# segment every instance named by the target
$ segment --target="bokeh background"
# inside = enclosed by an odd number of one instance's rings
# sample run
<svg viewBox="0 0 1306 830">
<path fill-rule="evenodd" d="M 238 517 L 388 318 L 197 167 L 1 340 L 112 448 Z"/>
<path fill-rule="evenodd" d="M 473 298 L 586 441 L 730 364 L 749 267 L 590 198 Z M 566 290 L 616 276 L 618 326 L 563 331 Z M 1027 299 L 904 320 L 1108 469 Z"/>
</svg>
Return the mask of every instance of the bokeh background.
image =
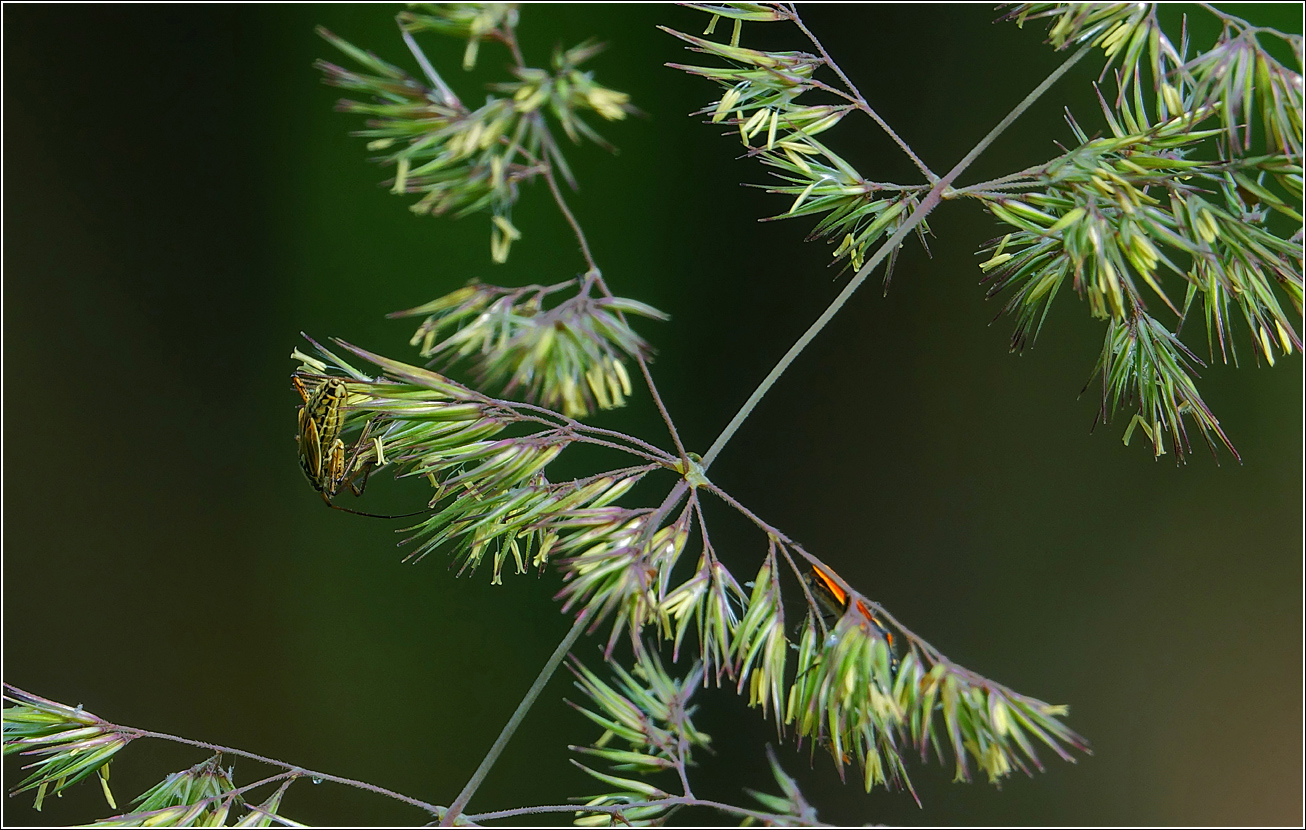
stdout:
<svg viewBox="0 0 1306 830">
<path fill-rule="evenodd" d="M 410 360 L 410 323 L 383 319 L 477 278 L 506 285 L 568 278 L 582 263 L 543 186 L 528 187 L 513 217 L 525 234 L 504 267 L 489 262 L 487 219 L 417 219 L 392 195 L 310 63 L 338 55 L 312 32 L 319 23 L 415 72 L 385 6 L 7 6 L 4 11 L 4 679 L 23 688 L 131 725 L 232 745 L 447 804 L 456 794 L 568 625 L 553 601 L 557 577 L 455 578 L 438 557 L 404 566 L 391 524 L 325 510 L 295 463 L 291 350 L 302 330 Z M 1299 824 L 1302 818 L 1302 359 L 1209 368 L 1201 387 L 1244 459 L 1196 450 L 1186 466 L 1119 441 L 1125 420 L 1094 430 L 1095 393 L 1078 398 L 1100 347 L 1101 328 L 1071 294 L 1059 300 L 1037 346 L 1019 358 L 1006 353 L 1009 326 L 984 299 L 974 252 L 1000 229 L 973 205 L 952 204 L 931 216 L 933 258 L 908 245 L 886 297 L 872 279 L 773 390 L 714 467 L 712 477 L 958 661 L 1035 697 L 1072 704 L 1071 726 L 1092 740 L 1094 755 L 1003 786 L 951 784 L 951 770 L 932 763 L 912 768 L 921 800 L 840 783 L 828 758 L 784 747 L 780 756 L 828 821 L 861 824 Z M 842 286 L 804 222 L 757 224 L 788 202 L 739 184 L 767 180 L 732 139 L 686 115 L 716 96 L 711 84 L 661 66 L 687 56 L 656 24 L 701 31 L 703 16 L 675 6 L 528 6 L 520 30 L 529 60 L 595 35 L 612 47 L 592 64 L 601 82 L 629 93 L 649 117 L 601 127 L 622 153 L 579 147 L 569 153 L 583 186 L 571 200 L 614 290 L 666 309 L 672 322 L 640 326 L 658 350 L 654 372 L 690 448 L 704 449 L 759 380 Z M 989 6 L 809 6 L 804 16 L 878 109 L 936 170 L 946 170 L 1063 58 L 1041 43 L 1042 29 L 995 22 Z M 474 811 L 553 802 L 597 789 L 567 762 L 567 744 L 592 741 L 594 728 L 562 703 L 571 679 L 558 675 L 471 805 Z M 703 692 L 701 721 L 719 752 L 700 759 L 699 794 L 744 804 L 743 788 L 774 789 L 762 752 L 774 729 L 727 690 Z M 1069 137 L 1062 106 L 1097 131 L 1096 57 L 1074 70 L 963 177 L 972 182 L 1047 159 Z M 337 786 L 302 784 L 288 794 L 285 813 L 307 823 L 413 824 L 425 820 L 413 809 Z M 205 755 L 171 745 L 139 742 L 118 757 L 112 781 L 121 803 Z M 837 145 L 873 179 L 913 181 L 912 168 L 867 120 L 847 119 Z M 78 823 L 108 814 L 97 786 L 87 783 L 33 813 L 30 794 L 4 801 L 4 823 Z M 492 44 L 470 78 L 459 69 L 462 44 L 430 35 L 427 53 L 467 100 L 508 61 Z M 717 510 L 716 545 L 749 576 L 765 541 Z M 666 442 L 647 394 L 600 418 L 596 422 Z M 358 506 L 376 511 L 412 509 L 423 488 L 378 476 Z M 1251 19 L 1300 33 L 1300 4 L 1240 8 Z M 744 42 L 803 48 L 795 33 L 746 26 Z M 1204 46 L 1216 31 L 1197 10 L 1193 39 Z M 236 761 L 238 780 L 254 781 L 258 765 Z M 576 652 L 597 663 L 593 639 Z"/>
</svg>

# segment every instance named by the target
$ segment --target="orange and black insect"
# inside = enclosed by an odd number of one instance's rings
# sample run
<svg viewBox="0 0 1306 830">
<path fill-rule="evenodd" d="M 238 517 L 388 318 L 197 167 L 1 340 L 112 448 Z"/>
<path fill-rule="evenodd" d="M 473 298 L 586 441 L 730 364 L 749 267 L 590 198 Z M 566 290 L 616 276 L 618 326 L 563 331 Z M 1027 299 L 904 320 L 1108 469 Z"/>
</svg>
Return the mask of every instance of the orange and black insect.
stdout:
<svg viewBox="0 0 1306 830">
<path fill-rule="evenodd" d="M 896 640 L 894 635 L 883 622 L 877 618 L 859 597 L 851 597 L 831 573 L 813 564 L 804 578 L 818 604 L 822 619 L 828 629 L 832 629 L 849 612 L 850 598 L 859 615 L 889 647 L 891 669 L 896 671 L 898 664 L 895 648 Z"/>
</svg>

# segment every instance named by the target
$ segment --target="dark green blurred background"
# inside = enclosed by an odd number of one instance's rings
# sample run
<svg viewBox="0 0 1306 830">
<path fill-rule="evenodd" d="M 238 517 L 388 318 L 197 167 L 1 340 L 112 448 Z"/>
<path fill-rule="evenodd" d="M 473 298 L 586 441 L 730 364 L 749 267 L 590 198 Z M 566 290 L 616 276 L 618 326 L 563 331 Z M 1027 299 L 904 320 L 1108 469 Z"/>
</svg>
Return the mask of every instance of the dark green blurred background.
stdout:
<svg viewBox="0 0 1306 830">
<path fill-rule="evenodd" d="M 337 55 L 311 31 L 318 23 L 415 71 L 384 6 L 7 6 L 4 11 L 4 679 L 123 723 L 235 746 L 448 804 L 471 772 L 568 624 L 552 601 L 557 578 L 455 579 L 438 557 L 403 566 L 390 524 L 325 510 L 295 464 L 291 350 L 302 330 L 410 360 L 411 325 L 383 315 L 427 301 L 475 277 L 506 284 L 569 278 L 582 264 L 542 185 L 527 188 L 513 218 L 525 234 L 505 267 L 490 264 L 487 219 L 417 219 L 376 183 L 383 179 L 310 63 Z M 955 784 L 937 763 L 912 767 L 923 810 L 905 796 L 840 784 L 825 755 L 780 754 L 828 821 L 900 824 L 1298 824 L 1302 817 L 1302 360 L 1209 369 L 1201 387 L 1245 461 L 1197 449 L 1185 467 L 1120 441 L 1124 420 L 1090 434 L 1097 399 L 1076 399 L 1100 347 L 1101 328 L 1070 293 L 1058 301 L 1038 346 L 1020 358 L 1006 354 L 1009 326 L 984 299 L 974 252 L 1001 229 L 973 205 L 948 204 L 931 217 L 933 260 L 910 243 L 885 298 L 872 279 L 770 394 L 714 467 L 712 478 L 819 555 L 954 659 L 1030 695 L 1073 706 L 1069 724 L 1093 742 L 1094 755 L 1003 786 Z M 736 140 L 685 115 L 716 96 L 711 84 L 661 66 L 687 56 L 655 23 L 701 32 L 703 16 L 671 6 L 528 6 L 521 15 L 528 60 L 594 35 L 612 45 L 593 65 L 601 82 L 627 92 L 650 117 L 602 127 L 621 155 L 581 147 L 569 153 L 583 186 L 572 202 L 614 290 L 669 311 L 671 323 L 639 325 L 658 350 L 654 372 L 688 443 L 702 452 L 771 365 L 842 287 L 804 221 L 758 225 L 788 202 L 738 184 L 767 180 Z M 1035 28 L 996 23 L 989 6 L 808 6 L 804 16 L 878 109 L 936 170 L 945 170 L 1060 61 Z M 567 744 L 591 741 L 595 729 L 561 703 L 570 681 L 559 675 L 472 803 L 474 811 L 559 801 L 597 788 L 567 763 Z M 701 758 L 699 795 L 744 803 L 743 787 L 774 789 L 762 752 L 774 729 L 729 692 L 704 692 L 702 721 L 720 754 Z M 1101 56 L 1079 66 L 962 178 L 968 183 L 1040 162 L 1071 138 L 1060 113 L 1067 104 L 1090 131 L 1102 128 L 1091 88 Z M 335 785 L 292 789 L 285 813 L 311 823 L 421 823 L 418 812 Z M 141 741 L 119 756 L 112 779 L 121 803 L 204 754 Z M 913 182 L 911 167 L 866 119 L 849 118 L 834 139 L 868 177 Z M 108 813 L 96 785 L 84 784 L 34 814 L 30 794 L 5 802 L 4 823 L 79 823 Z M 749 579 L 765 541 L 717 510 L 716 543 Z M 667 443 L 646 393 L 596 422 Z M 359 506 L 373 511 L 414 509 L 423 488 L 378 477 Z M 459 67 L 462 44 L 430 35 L 427 52 L 468 102 L 480 98 Z M 1252 18 L 1300 33 L 1300 5 L 1243 8 Z M 793 32 L 748 25 L 744 43 L 802 49 Z M 475 78 L 496 76 L 507 56 L 487 45 Z M 1197 11 L 1196 44 L 1207 46 L 1214 32 Z M 253 781 L 260 768 L 237 761 L 238 780 Z M 577 654 L 597 663 L 592 639 Z"/>
</svg>

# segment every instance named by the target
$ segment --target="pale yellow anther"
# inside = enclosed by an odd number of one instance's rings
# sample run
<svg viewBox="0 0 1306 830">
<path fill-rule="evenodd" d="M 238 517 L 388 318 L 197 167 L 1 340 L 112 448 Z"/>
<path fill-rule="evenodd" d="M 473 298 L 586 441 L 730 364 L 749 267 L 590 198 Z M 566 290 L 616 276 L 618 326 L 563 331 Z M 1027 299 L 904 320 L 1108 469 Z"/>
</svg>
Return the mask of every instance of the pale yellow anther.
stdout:
<svg viewBox="0 0 1306 830">
<path fill-rule="evenodd" d="M 1203 207 L 1197 215 L 1195 225 L 1198 232 L 1204 242 L 1209 243 L 1214 242 L 1218 235 L 1218 227 L 1211 212 Z"/>
<path fill-rule="evenodd" d="M 813 173 L 810 167 L 800 154 L 794 152 L 790 145 L 785 142 L 781 142 L 781 146 L 790 162 L 809 176 Z"/>
<path fill-rule="evenodd" d="M 1288 333 L 1282 324 L 1276 320 L 1275 324 L 1279 340 L 1283 348 L 1284 354 L 1291 354 L 1293 350 L 1293 345 Z"/>
<path fill-rule="evenodd" d="M 1263 326 L 1258 333 L 1259 339 L 1264 356 L 1271 367 L 1275 366 L 1275 360 L 1273 354 L 1268 332 Z"/>
<path fill-rule="evenodd" d="M 1057 233 L 1074 224 L 1081 220 L 1086 212 L 1082 207 L 1076 207 L 1065 214 L 1048 228 L 1048 233 Z M 1004 239 L 999 249 L 999 253 L 1005 245 L 1010 236 L 1010 233 Z"/>
<path fill-rule="evenodd" d="M 817 180 L 810 183 L 798 196 L 787 213 L 792 215 L 800 207 L 810 194 L 815 187 L 819 184 L 821 180 Z"/>
<path fill-rule="evenodd" d="M 1171 116 L 1175 116 L 1184 112 L 1184 107 L 1178 91 L 1174 86 L 1167 82 L 1164 82 L 1161 89 L 1162 97 L 1167 108 L 1170 112 Z"/>
<path fill-rule="evenodd" d="M 993 727 L 998 736 L 1003 736 L 1007 735 L 1010 729 L 1010 724 L 1006 706 L 1001 700 L 997 700 L 991 705 Z"/>
<path fill-rule="evenodd" d="M 521 238 L 521 233 L 513 226 L 509 220 L 504 217 L 499 215 L 492 216 L 492 222 L 510 239 L 514 241 Z"/>
<path fill-rule="evenodd" d="M 464 137 L 463 148 L 463 153 L 470 153 L 478 146 L 484 127 L 482 123 L 477 121 L 468 129 Z"/>
<path fill-rule="evenodd" d="M 396 176 L 394 184 L 391 191 L 394 194 L 403 194 L 406 190 L 406 184 L 409 168 L 409 159 L 406 157 L 400 157 L 397 162 Z"/>
<path fill-rule="evenodd" d="M 1114 55 L 1127 40 L 1134 28 L 1133 22 L 1128 21 L 1120 21 L 1102 41 L 1101 45 L 1104 50 L 1107 57 Z"/>
<path fill-rule="evenodd" d="M 712 119 L 712 123 L 717 123 L 723 119 L 726 114 L 738 101 L 741 95 L 737 88 L 731 88 L 723 95 L 721 100 L 715 110 Z"/>
<path fill-rule="evenodd" d="M 622 392 L 626 395 L 632 394 L 632 386 L 630 378 L 624 365 L 620 360 L 613 360 L 613 368 L 620 382 Z"/>
</svg>

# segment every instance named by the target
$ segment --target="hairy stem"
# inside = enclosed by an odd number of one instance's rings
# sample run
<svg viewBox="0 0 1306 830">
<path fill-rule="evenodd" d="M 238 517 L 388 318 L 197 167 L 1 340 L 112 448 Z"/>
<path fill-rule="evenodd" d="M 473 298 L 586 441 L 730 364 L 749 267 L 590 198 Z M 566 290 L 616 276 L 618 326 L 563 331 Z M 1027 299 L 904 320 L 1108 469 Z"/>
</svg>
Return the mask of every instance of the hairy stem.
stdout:
<svg viewBox="0 0 1306 830">
<path fill-rule="evenodd" d="M 524 68 L 525 64 L 524 57 L 519 45 L 516 35 L 515 27 L 505 25 L 501 34 L 501 39 L 509 48 L 516 64 L 520 68 Z"/>
<path fill-rule="evenodd" d="M 587 621 L 586 613 L 579 613 L 571 628 L 550 657 L 475 772 L 441 819 L 440 826 L 452 826 L 482 782 L 564 658 L 581 634 Z"/>
<path fill-rule="evenodd" d="M 613 297 L 593 256 L 582 228 L 567 204 L 555 177 L 551 164 L 545 164 L 543 174 L 555 201 L 577 239 L 586 262 L 595 283 L 606 296 Z M 673 421 L 656 387 L 643 355 L 637 353 L 635 357 L 650 393 L 682 460 L 687 460 L 687 454 Z M 625 315 L 618 311 L 618 317 L 625 323 Z"/>
<path fill-rule="evenodd" d="M 456 95 L 434 68 L 408 31 L 401 26 L 400 30 L 403 40 L 416 60 L 431 84 L 437 88 L 445 104 L 451 107 L 461 108 L 462 104 Z"/>
<path fill-rule="evenodd" d="M 702 467 L 706 470 L 776 381 L 841 308 L 871 273 L 940 202 L 948 192 L 951 184 L 983 151 L 1064 74 L 1090 51 L 1090 46 L 1084 46 L 1053 72 L 1030 93 L 961 160 L 941 179 L 937 181 L 903 225 L 878 249 L 821 315 L 795 343 L 763 380 L 713 443 L 703 458 Z"/>
<path fill-rule="evenodd" d="M 127 738 L 152 738 L 200 748 L 219 753 L 245 758 L 285 769 L 288 775 L 294 775 L 341 784 L 379 794 L 424 810 L 434 815 L 442 811 L 440 807 L 373 784 L 304 768 L 289 763 L 236 748 L 189 739 L 169 734 L 109 723 L 110 728 L 118 730 Z M 7 688 L 19 689 L 6 684 Z"/>
<path fill-rule="evenodd" d="M 556 180 L 552 162 L 538 160 L 542 173 L 560 211 L 575 235 L 588 268 L 588 274 L 608 298 L 614 297 L 604 279 L 590 248 L 582 227 L 570 209 Z M 688 462 L 687 454 L 674 423 L 654 382 L 643 355 L 636 353 L 635 359 L 657 408 L 665 423 L 682 460 Z M 525 61 L 516 38 L 515 30 L 508 28 L 504 38 L 509 47 L 518 68 L 525 68 Z M 625 314 L 617 312 L 618 318 L 625 324 Z M 546 129 L 542 132 L 551 143 L 550 133 Z"/>
<path fill-rule="evenodd" d="M 670 797 L 655 801 L 635 802 L 618 805 L 592 806 L 566 805 L 545 805 L 519 808 L 476 814 L 469 814 L 464 817 L 470 821 L 477 822 L 528 815 L 564 812 L 606 813 L 618 817 L 627 810 L 651 806 L 684 807 L 701 807 L 713 809 L 726 813 L 773 823 L 777 816 L 724 803 L 692 797 Z"/>
<path fill-rule="evenodd" d="M 544 407 L 522 402 L 510 401 L 480 396 L 487 402 L 503 408 L 522 420 L 539 423 L 555 428 L 562 426 L 575 433 L 590 433 L 609 437 L 615 440 L 622 441 L 646 451 L 646 456 L 652 460 L 675 461 L 675 457 L 660 448 L 631 435 L 586 424 Z M 627 447 L 620 447 L 623 451 L 638 455 L 645 456 Z M 537 414 L 529 416 L 521 413 L 530 412 Z"/>
<path fill-rule="evenodd" d="M 802 580 L 801 570 L 789 554 L 788 549 L 795 551 L 810 564 L 818 566 L 841 582 L 845 590 L 858 593 L 835 574 L 833 570 L 820 559 L 807 551 L 781 531 L 763 520 L 728 493 L 715 485 L 708 485 L 707 489 L 743 515 L 769 536 L 782 543 L 781 550 L 799 579 L 810 606 L 814 611 L 818 609 L 818 605 Z M 904 636 L 937 662 L 944 662 L 959 669 L 964 670 L 945 656 L 927 641 L 904 626 L 877 602 L 863 596 L 862 599 L 875 609 L 878 614 L 892 623 Z"/>
<path fill-rule="evenodd" d="M 949 199 L 958 198 L 1001 188 L 1014 188 L 1035 186 L 1032 179 L 1045 173 L 1048 167 L 1046 163 L 1041 165 L 1037 165 L 1018 172 L 1009 174 L 993 179 L 954 189 L 944 197 Z"/>
<path fill-rule="evenodd" d="M 577 442 L 606 447 L 640 457 L 653 462 L 658 462 L 658 466 L 666 466 L 673 462 L 665 456 L 660 454 L 656 456 L 651 454 L 640 451 L 624 445 L 580 434 L 574 434 L 574 438 Z"/>
<path fill-rule="evenodd" d="M 818 50 L 823 60 L 837 75 L 851 93 L 849 97 L 857 107 L 871 117 L 906 154 L 930 182 L 935 182 L 938 178 L 910 147 L 868 103 L 860 91 L 851 81 L 829 54 L 817 37 L 806 27 L 797 11 L 796 4 L 790 3 L 788 7 L 788 13 L 791 20 L 808 38 Z"/>
</svg>

